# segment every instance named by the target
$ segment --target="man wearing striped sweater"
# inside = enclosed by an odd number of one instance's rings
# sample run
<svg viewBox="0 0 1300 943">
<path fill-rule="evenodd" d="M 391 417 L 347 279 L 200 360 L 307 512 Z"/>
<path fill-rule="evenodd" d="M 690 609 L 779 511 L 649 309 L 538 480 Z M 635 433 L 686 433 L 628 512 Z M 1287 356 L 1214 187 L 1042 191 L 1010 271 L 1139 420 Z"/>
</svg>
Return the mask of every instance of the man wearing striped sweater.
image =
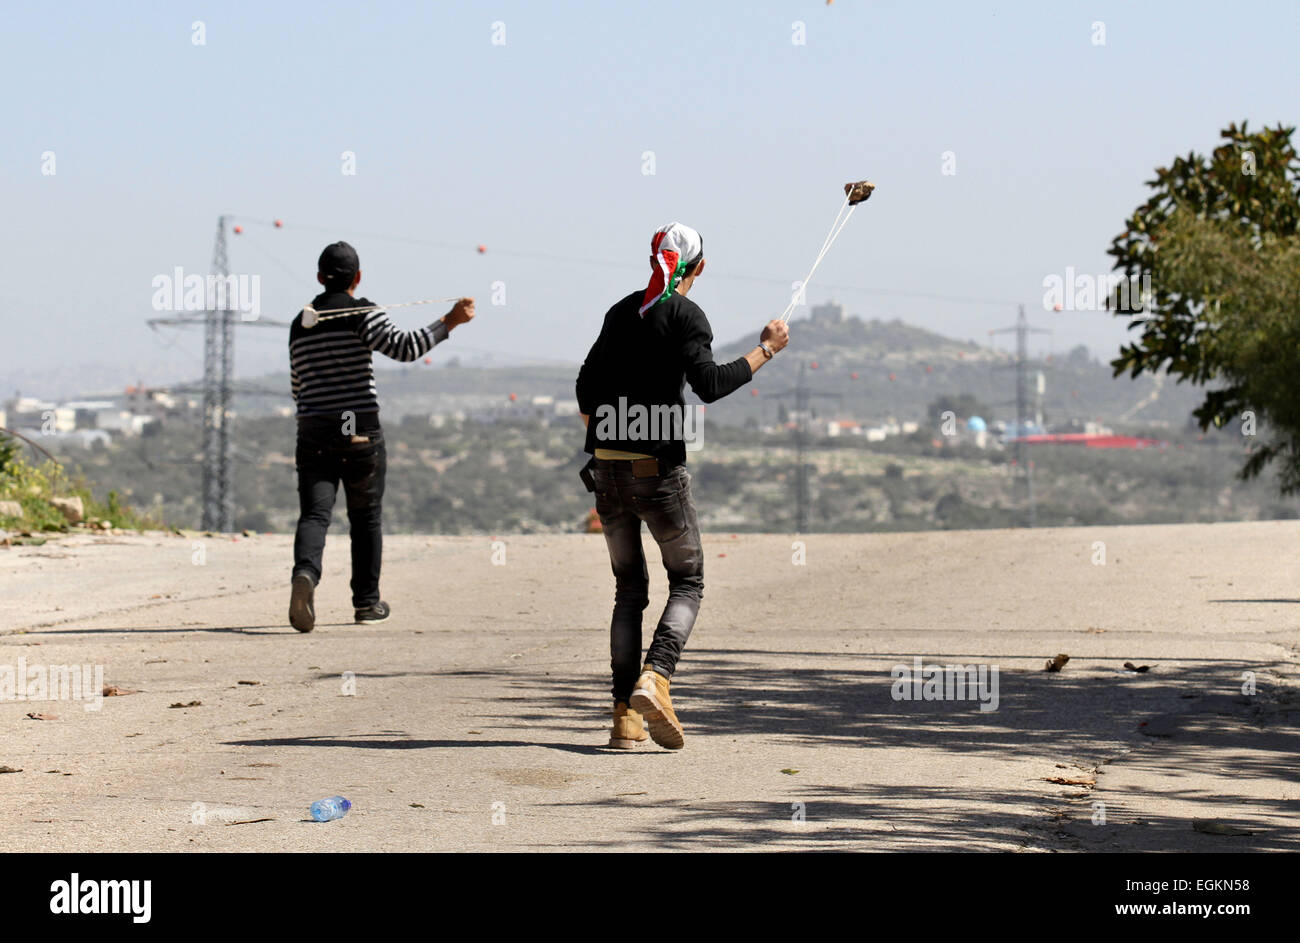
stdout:
<svg viewBox="0 0 1300 943">
<path fill-rule="evenodd" d="M 292 323 L 289 341 L 292 392 L 296 402 L 298 431 L 296 453 L 300 514 L 295 539 L 289 620 L 294 629 L 309 633 L 315 626 L 314 589 L 320 579 L 324 544 L 340 483 L 344 489 L 350 526 L 352 600 L 357 624 L 373 624 L 386 620 L 392 611 L 379 592 L 382 546 L 381 508 L 386 469 L 386 456 L 372 363 L 373 351 L 402 362 L 413 362 L 447 338 L 450 331 L 474 318 L 474 300 L 462 297 L 445 316 L 427 327 L 408 332 L 399 330 L 382 310 L 370 310 L 316 320 L 310 327 L 304 326 L 301 311 Z M 372 307 L 371 301 L 354 297 L 361 275 L 357 252 L 344 241 L 327 246 L 318 260 L 318 280 L 325 290 L 310 303 L 322 316 L 333 310 Z"/>
</svg>

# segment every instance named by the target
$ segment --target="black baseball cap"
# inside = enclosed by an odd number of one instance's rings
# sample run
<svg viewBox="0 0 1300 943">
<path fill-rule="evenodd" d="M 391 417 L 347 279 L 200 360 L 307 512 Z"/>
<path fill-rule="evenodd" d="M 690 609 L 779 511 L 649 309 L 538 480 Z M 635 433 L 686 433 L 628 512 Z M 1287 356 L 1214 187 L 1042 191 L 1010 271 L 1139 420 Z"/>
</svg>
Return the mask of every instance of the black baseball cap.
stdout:
<svg viewBox="0 0 1300 943">
<path fill-rule="evenodd" d="M 355 249 L 350 244 L 340 241 L 327 246 L 322 252 L 318 261 L 318 273 L 328 279 L 349 279 L 359 271 L 359 258 Z"/>
</svg>

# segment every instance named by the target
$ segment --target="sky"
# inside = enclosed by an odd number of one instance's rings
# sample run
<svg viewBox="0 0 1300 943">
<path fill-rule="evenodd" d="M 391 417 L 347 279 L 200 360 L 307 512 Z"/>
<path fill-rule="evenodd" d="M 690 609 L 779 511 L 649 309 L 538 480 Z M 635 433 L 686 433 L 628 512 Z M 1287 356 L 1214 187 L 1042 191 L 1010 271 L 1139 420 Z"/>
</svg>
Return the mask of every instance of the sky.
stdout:
<svg viewBox="0 0 1300 943">
<path fill-rule="evenodd" d="M 959 339 L 1008 345 L 987 331 L 1014 323 L 1018 302 L 1045 334 L 1033 344 L 1061 352 L 1080 344 L 1108 360 L 1125 337 L 1125 322 L 1099 311 L 1052 311 L 1042 303 L 1048 275 L 1109 272 L 1108 245 L 1145 194 L 1144 182 L 1175 155 L 1212 150 L 1227 123 L 1248 119 L 1253 127 L 1296 121 L 1300 4 L 1157 2 L 950 3 L 800 0 L 609 2 L 124 2 L 7 4 L 0 60 L 6 91 L 0 138 L 0 186 L 8 225 L 0 228 L 7 303 L 0 346 L 0 393 L 53 371 L 160 384 L 201 374 L 201 332 L 150 328 L 157 275 L 208 272 L 218 215 L 230 214 L 230 271 L 259 278 L 261 317 L 286 321 L 315 294 L 315 259 L 325 243 L 345 238 L 360 251 L 363 294 L 378 303 L 472 294 L 479 313 L 438 356 L 580 363 L 610 304 L 647 283 L 649 236 L 674 219 L 702 232 L 709 266 L 692 292 L 722 344 L 758 330 L 785 307 L 792 283 L 806 275 L 851 180 L 870 178 L 878 188 L 845 228 L 808 287 L 809 303 L 837 300 L 859 317 L 903 320 Z M 284 329 L 258 325 L 238 330 L 236 374 L 248 377 L 288 367 Z M 405 328 L 431 322 L 446 305 L 394 311 Z"/>
</svg>

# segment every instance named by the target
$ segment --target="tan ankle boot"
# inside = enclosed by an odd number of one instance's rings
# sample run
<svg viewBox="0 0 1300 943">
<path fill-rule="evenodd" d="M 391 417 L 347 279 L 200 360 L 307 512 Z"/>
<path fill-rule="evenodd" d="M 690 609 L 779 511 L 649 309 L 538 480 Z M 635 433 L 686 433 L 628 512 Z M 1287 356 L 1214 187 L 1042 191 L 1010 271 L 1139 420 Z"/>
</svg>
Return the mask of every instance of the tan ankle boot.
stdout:
<svg viewBox="0 0 1300 943">
<path fill-rule="evenodd" d="M 641 715 L 630 708 L 627 702 L 620 701 L 615 703 L 613 710 L 613 723 L 608 747 L 620 749 L 631 749 L 648 739 Z"/>
<path fill-rule="evenodd" d="M 634 687 L 630 702 L 631 707 L 643 715 L 651 737 L 658 744 L 668 749 L 681 749 L 684 745 L 684 733 L 673 709 L 669 692 L 670 683 L 668 679 L 647 665 L 643 670 Z"/>
</svg>

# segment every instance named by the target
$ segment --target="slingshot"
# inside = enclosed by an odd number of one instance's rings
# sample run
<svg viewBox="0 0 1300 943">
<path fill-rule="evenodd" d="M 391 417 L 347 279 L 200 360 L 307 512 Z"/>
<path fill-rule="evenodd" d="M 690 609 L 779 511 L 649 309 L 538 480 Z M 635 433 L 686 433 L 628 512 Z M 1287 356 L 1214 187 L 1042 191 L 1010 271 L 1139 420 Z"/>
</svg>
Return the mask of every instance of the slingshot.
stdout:
<svg viewBox="0 0 1300 943">
<path fill-rule="evenodd" d="M 875 187 L 873 183 L 864 180 L 844 184 L 844 190 L 846 195 L 827 236 L 808 274 L 800 284 L 800 289 L 793 297 L 780 316 L 779 320 L 786 321 L 796 304 L 804 295 L 808 283 L 820 263 L 858 205 L 869 198 Z"/>
<path fill-rule="evenodd" d="M 309 304 L 302 309 L 302 327 L 307 328 L 313 328 L 318 322 L 363 312 L 370 312 L 402 307 L 460 301 L 458 297 L 449 298 L 429 299 L 384 305 L 372 305 L 341 309 L 333 309 L 323 313 L 319 312 Z"/>
</svg>

